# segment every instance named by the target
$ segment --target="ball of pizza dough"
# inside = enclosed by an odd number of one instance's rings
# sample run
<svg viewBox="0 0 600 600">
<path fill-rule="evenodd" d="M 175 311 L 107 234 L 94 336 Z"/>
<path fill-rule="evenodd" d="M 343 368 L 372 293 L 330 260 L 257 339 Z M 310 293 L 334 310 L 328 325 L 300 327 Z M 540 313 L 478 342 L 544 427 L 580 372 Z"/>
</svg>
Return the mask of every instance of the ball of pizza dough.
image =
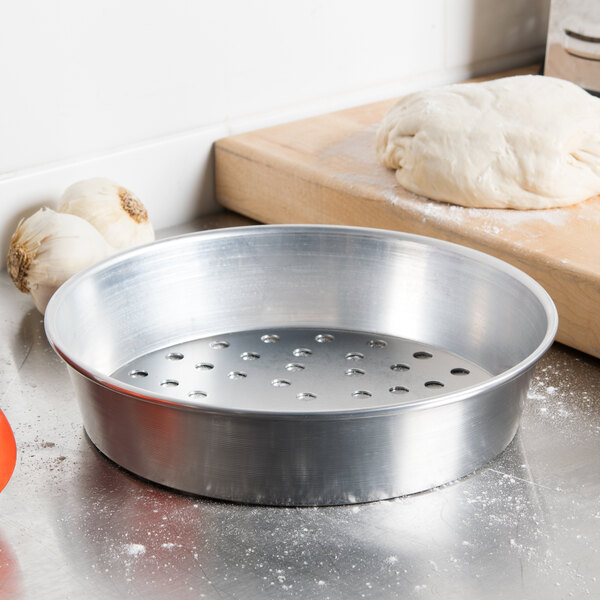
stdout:
<svg viewBox="0 0 600 600">
<path fill-rule="evenodd" d="M 407 95 L 387 112 L 377 134 L 376 145 L 379 158 L 386 167 L 396 169 L 397 182 L 412 192 L 435 199 L 469 207 L 532 209 L 559 207 L 577 203 L 600 193 L 600 100 L 574 84 L 560 79 L 542 76 L 525 75 L 504 78 L 482 83 L 455 84 Z"/>
</svg>

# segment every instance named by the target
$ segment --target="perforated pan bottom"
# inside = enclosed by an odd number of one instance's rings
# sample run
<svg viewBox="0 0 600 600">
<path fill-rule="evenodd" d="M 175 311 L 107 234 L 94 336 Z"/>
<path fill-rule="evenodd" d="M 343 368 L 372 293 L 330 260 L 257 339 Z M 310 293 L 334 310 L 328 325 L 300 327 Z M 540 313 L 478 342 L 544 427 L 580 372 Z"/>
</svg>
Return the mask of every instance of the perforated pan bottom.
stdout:
<svg viewBox="0 0 600 600">
<path fill-rule="evenodd" d="M 341 411 L 365 408 L 388 407 L 458 391 L 489 379 L 491 374 L 471 361 L 443 349 L 405 339 L 372 333 L 330 329 L 280 328 L 270 330 L 239 331 L 168 346 L 127 362 L 113 373 L 112 377 L 130 385 L 188 403 L 240 410 L 287 412 L 291 413 Z"/>
<path fill-rule="evenodd" d="M 389 231 L 339 227 L 294 225 L 254 227 L 200 233 L 161 241 L 113 257 L 70 279 L 52 298 L 45 313 L 47 337 L 70 368 L 88 437 L 104 454 L 123 467 L 147 479 L 186 492 L 235 501 L 291 506 L 366 502 L 421 491 L 471 473 L 503 450 L 515 435 L 535 364 L 552 342 L 557 326 L 556 310 L 546 292 L 526 274 L 490 256 L 442 241 Z"/>
</svg>

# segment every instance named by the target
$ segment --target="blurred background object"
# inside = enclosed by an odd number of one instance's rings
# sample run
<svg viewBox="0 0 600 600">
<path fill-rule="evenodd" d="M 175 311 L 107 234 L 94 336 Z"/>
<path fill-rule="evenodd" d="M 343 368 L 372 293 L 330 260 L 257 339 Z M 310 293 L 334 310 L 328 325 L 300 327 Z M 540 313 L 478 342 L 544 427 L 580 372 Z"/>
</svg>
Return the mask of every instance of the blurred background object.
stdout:
<svg viewBox="0 0 600 600">
<path fill-rule="evenodd" d="M 596 0 L 552 0 L 549 20 L 545 66 L 546 75 L 570 80 L 596 95 L 600 95 L 600 3 Z"/>
</svg>

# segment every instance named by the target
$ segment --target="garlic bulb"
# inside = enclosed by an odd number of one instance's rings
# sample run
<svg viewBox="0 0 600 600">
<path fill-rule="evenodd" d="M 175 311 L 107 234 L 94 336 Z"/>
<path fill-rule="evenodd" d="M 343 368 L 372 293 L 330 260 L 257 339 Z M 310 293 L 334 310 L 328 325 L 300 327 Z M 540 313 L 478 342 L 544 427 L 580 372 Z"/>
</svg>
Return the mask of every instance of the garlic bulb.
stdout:
<svg viewBox="0 0 600 600">
<path fill-rule="evenodd" d="M 21 221 L 12 237 L 7 258 L 8 271 L 16 287 L 22 292 L 30 293 L 38 310 L 43 314 L 50 298 L 56 289 L 70 277 L 79 271 L 107 257 L 114 252 L 97 230 L 86 221 L 74 215 L 58 213 L 48 208 L 42 208 L 28 218 Z"/>
<path fill-rule="evenodd" d="M 123 250 L 131 247 L 150 242 L 154 240 L 154 232 L 145 207 L 139 199 L 129 190 L 105 178 L 94 178 L 80 181 L 70 186 L 63 194 L 58 212 L 76 215 L 86 220 L 98 230 L 110 245 L 117 250 Z"/>
</svg>

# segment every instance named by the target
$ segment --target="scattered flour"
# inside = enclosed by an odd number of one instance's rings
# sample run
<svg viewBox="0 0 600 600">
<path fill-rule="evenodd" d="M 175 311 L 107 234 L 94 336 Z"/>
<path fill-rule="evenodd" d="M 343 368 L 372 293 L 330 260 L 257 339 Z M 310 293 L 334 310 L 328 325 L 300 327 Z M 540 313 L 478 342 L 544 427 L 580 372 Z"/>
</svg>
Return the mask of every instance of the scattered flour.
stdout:
<svg viewBox="0 0 600 600">
<path fill-rule="evenodd" d="M 437 226 L 460 232 L 479 233 L 511 240 L 516 247 L 526 247 L 530 251 L 537 251 L 540 240 L 546 240 L 550 236 L 561 236 L 571 223 L 579 231 L 578 221 L 584 221 L 587 228 L 596 228 L 600 223 L 600 200 L 596 198 L 568 207 L 543 210 L 521 210 L 468 208 L 433 200 L 411 193 L 399 185 L 392 170 L 387 169 L 379 163 L 375 149 L 375 137 L 377 128 L 376 124 L 349 135 L 324 150 L 319 157 L 331 177 L 339 182 L 339 187 L 356 196 L 375 201 L 383 200 L 400 207 L 413 218 L 425 224 L 433 222 Z M 570 257 L 560 256 L 555 259 L 563 264 L 580 262 L 585 251 L 575 242 L 574 249 Z"/>
<path fill-rule="evenodd" d="M 125 544 L 125 552 L 130 556 L 143 556 L 146 552 L 146 547 L 142 544 L 135 543 Z"/>
</svg>

